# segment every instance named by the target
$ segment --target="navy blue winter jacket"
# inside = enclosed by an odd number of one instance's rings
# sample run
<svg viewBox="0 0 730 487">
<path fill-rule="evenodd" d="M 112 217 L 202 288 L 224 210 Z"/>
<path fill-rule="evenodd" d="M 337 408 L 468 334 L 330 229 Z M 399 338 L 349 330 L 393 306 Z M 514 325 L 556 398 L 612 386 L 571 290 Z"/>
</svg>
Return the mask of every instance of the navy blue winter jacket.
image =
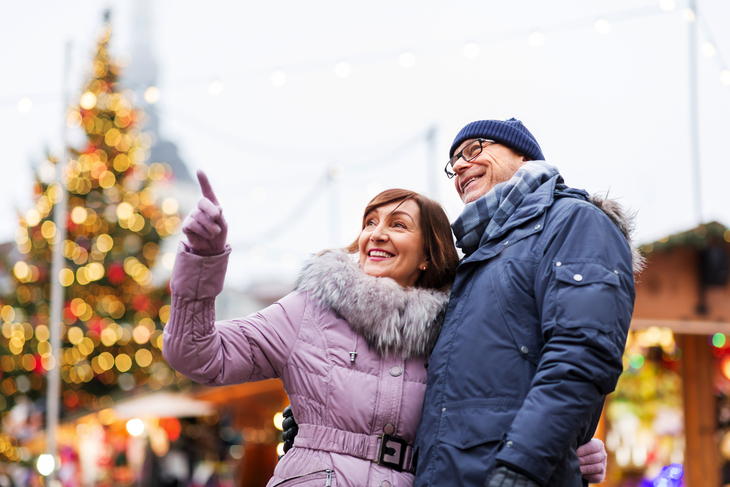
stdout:
<svg viewBox="0 0 730 487">
<path fill-rule="evenodd" d="M 483 486 L 488 475 L 499 462 L 523 472 L 547 487 L 579 487 L 583 485 L 575 448 L 592 437 L 605 395 L 613 391 L 622 369 L 622 357 L 635 297 L 630 245 L 618 226 L 580 190 L 571 189 L 555 192 L 555 177 L 527 196 L 502 229 L 459 264 L 442 332 L 431 357 L 421 422 L 416 439 L 417 470 L 415 486 Z"/>
</svg>

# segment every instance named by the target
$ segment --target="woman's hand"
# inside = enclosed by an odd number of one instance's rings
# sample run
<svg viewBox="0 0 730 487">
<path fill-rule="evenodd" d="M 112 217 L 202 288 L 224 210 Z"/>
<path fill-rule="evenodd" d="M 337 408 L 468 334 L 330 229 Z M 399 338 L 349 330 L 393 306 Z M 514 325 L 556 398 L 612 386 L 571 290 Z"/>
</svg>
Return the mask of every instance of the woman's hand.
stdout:
<svg viewBox="0 0 730 487">
<path fill-rule="evenodd" d="M 198 170 L 197 175 L 203 196 L 198 202 L 197 207 L 184 220 L 182 230 L 187 237 L 189 250 L 198 255 L 205 256 L 219 255 L 225 251 L 227 231 L 227 224 L 223 216 L 221 208 L 206 175 L 202 170 Z"/>
<path fill-rule="evenodd" d="M 581 472 L 584 479 L 593 484 L 597 484 L 603 482 L 606 474 L 606 470 L 607 454 L 603 443 L 601 440 L 594 438 L 587 443 L 581 446 L 576 450 L 579 458 Z"/>
</svg>

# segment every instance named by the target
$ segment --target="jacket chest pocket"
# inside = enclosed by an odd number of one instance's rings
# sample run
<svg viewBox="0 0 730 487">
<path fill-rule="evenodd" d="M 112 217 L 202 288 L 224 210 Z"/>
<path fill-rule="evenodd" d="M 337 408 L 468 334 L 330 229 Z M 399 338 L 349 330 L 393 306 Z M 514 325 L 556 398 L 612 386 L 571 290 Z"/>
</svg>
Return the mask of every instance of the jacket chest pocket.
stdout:
<svg viewBox="0 0 730 487">
<path fill-rule="evenodd" d="M 537 366 L 543 344 L 541 320 L 534 294 L 534 282 L 538 263 L 529 259 L 514 258 L 502 260 L 491 273 L 492 286 L 498 307 L 505 324 L 509 330 L 521 357 Z"/>
<path fill-rule="evenodd" d="M 607 332 L 613 329 L 611 325 L 616 315 L 616 296 L 619 291 L 620 281 L 618 271 L 609 269 L 598 263 L 592 262 L 559 262 L 555 263 L 557 287 L 557 323 L 565 328 L 582 327 L 594 328 Z"/>
</svg>

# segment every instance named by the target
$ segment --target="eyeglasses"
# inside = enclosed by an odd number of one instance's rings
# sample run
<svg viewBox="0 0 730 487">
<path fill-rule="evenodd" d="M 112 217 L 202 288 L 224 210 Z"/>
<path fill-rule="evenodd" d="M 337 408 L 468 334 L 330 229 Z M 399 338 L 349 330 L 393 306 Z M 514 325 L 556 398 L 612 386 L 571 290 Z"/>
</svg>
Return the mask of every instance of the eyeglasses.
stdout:
<svg viewBox="0 0 730 487">
<path fill-rule="evenodd" d="M 497 142 L 487 139 L 480 139 L 475 140 L 464 148 L 463 150 L 456 154 L 449 160 L 444 169 L 449 179 L 453 178 L 456 174 L 453 170 L 453 168 L 460 158 L 466 162 L 470 162 L 480 155 L 484 147 Z"/>
</svg>

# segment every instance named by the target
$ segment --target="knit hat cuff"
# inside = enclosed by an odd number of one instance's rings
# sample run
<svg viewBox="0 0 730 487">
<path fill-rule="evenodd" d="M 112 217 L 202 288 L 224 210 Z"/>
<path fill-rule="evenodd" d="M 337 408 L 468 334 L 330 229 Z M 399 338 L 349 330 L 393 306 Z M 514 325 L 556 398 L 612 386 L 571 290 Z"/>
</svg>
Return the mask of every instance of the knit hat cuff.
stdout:
<svg viewBox="0 0 730 487">
<path fill-rule="evenodd" d="M 493 140 L 523 154 L 531 160 L 544 160 L 543 154 L 539 145 L 530 132 L 524 126 L 521 122 L 515 119 L 511 119 L 507 121 L 489 120 L 485 120 L 473 122 L 464 127 L 459 133 L 453 143 L 450 150 L 450 157 L 453 157 L 455 151 L 463 142 L 470 139 L 483 138 Z"/>
</svg>

